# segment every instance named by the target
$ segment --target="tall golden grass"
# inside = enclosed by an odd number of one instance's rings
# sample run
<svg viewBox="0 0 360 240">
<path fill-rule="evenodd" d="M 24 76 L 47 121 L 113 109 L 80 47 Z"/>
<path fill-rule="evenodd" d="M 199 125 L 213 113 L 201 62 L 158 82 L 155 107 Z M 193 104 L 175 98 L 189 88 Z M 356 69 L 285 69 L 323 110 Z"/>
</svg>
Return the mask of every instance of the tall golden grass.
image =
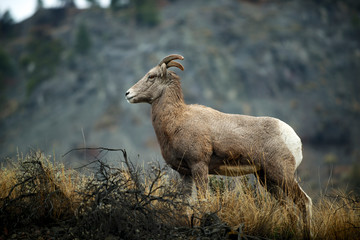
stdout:
<svg viewBox="0 0 360 240">
<path fill-rule="evenodd" d="M 258 185 L 251 184 L 246 177 L 236 178 L 229 178 L 211 177 L 211 185 L 205 200 L 198 201 L 194 196 L 190 201 L 190 205 L 185 205 L 181 208 L 169 207 L 169 201 L 176 201 L 166 193 L 172 188 L 178 188 L 176 180 L 159 168 L 149 173 L 144 169 L 135 176 L 141 178 L 141 187 L 137 186 L 139 183 L 128 169 L 116 171 L 116 174 L 121 174 L 121 181 L 114 181 L 119 175 L 110 176 L 106 181 L 112 183 L 119 183 L 119 188 L 125 188 L 118 193 L 128 194 L 133 193 L 142 195 L 134 195 L 134 202 L 140 196 L 146 196 L 136 204 L 140 205 L 147 201 L 147 211 L 166 209 L 174 209 L 174 212 L 179 211 L 179 218 L 173 216 L 173 222 L 159 214 L 161 224 L 173 227 L 172 233 L 178 229 L 183 229 L 182 234 L 195 234 L 191 229 L 201 229 L 203 216 L 210 213 L 216 215 L 219 221 L 228 228 L 222 238 L 228 238 L 232 235 L 239 237 L 244 237 L 248 236 L 275 239 L 303 239 L 302 224 L 300 213 L 291 201 L 280 203 Z M 40 152 L 36 152 L 25 156 L 19 155 L 17 161 L 12 161 L 0 169 L 0 225 L 5 226 L 0 231 L 0 238 L 16 227 L 10 226 L 8 223 L 22 225 L 18 222 L 29 224 L 39 221 L 43 224 L 45 220 L 49 219 L 53 222 L 75 219 L 87 209 L 85 205 L 98 200 L 99 193 L 103 194 L 102 190 L 98 193 L 92 195 L 89 183 L 96 187 L 104 183 L 99 180 L 95 180 L 94 175 L 85 175 L 71 169 L 65 169 L 64 165 L 57 163 L 55 159 Z M 316 239 L 354 239 L 360 237 L 360 200 L 356 196 L 339 192 L 330 196 L 322 196 L 313 204 L 312 237 Z M 116 195 L 108 205 L 116 204 Z M 87 211 L 94 211 L 94 207 L 89 207 Z M 197 235 L 204 234 L 203 231 L 197 231 Z M 142 190 L 130 191 L 137 188 L 142 188 Z M 35 207 L 35 211 L 28 209 Z M 109 230 L 113 235 L 114 231 Z"/>
</svg>

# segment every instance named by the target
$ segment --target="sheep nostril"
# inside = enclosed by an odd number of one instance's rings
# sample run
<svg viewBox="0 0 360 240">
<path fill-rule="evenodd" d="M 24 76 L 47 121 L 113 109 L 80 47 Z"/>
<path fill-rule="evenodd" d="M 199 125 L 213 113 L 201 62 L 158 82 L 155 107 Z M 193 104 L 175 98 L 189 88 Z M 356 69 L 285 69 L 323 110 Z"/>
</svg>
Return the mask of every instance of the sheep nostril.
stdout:
<svg viewBox="0 0 360 240">
<path fill-rule="evenodd" d="M 125 94 L 126 97 L 130 92 L 128 90 Z"/>
</svg>

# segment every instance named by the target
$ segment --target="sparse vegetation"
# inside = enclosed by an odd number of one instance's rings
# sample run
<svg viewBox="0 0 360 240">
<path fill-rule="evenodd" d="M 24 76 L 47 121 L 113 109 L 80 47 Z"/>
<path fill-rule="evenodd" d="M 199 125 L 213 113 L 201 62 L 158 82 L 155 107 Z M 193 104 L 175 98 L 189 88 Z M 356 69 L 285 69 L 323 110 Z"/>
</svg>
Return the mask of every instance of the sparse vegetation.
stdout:
<svg viewBox="0 0 360 240">
<path fill-rule="evenodd" d="M 4 35 L 6 36 L 7 35 L 11 34 L 11 32 L 13 29 L 14 25 L 14 21 L 11 15 L 9 10 L 8 10 L 3 13 L 0 13 L 0 32 L 1 36 Z"/>
<path fill-rule="evenodd" d="M 28 78 L 26 88 L 27 86 L 27 94 L 30 95 L 35 88 L 42 82 L 52 77 L 54 74 L 59 63 L 61 58 L 61 54 L 63 50 L 63 46 L 60 40 L 54 39 L 47 31 L 46 27 L 41 27 L 33 29 L 32 35 L 26 47 L 27 53 L 22 57 L 21 62 L 21 66 L 24 68 L 26 77 Z"/>
<path fill-rule="evenodd" d="M 124 7 L 129 5 L 129 2 L 127 3 L 123 1 L 119 0 L 111 0 L 110 3 L 109 7 L 110 7 L 111 10 L 115 12 L 116 11 L 120 10 L 120 9 L 124 8 Z"/>
<path fill-rule="evenodd" d="M 350 185 L 350 188 L 354 190 L 354 192 L 358 194 L 360 197 L 360 164 L 358 162 L 354 162 L 351 167 L 351 171 L 348 177 L 347 177 L 349 181 Z"/>
<path fill-rule="evenodd" d="M 157 25 L 160 21 L 160 14 L 158 8 L 156 4 L 156 1 L 148 0 L 134 0 L 135 12 L 135 17 L 138 24 L 148 26 L 153 26 Z"/>
<path fill-rule="evenodd" d="M 42 9 L 44 9 L 44 5 L 43 0 L 37 0 L 36 9 L 38 11 Z"/>
<path fill-rule="evenodd" d="M 179 180 L 168 168 L 162 168 L 157 164 L 152 164 L 148 170 L 134 166 L 128 159 L 125 151 L 121 150 L 123 154 L 122 165 L 114 167 L 96 157 L 86 168 L 92 172 L 82 173 L 78 171 L 66 169 L 63 164 L 56 164 L 54 159 L 38 151 L 25 156 L 18 155 L 18 162 L 9 161 L 7 167 L 2 167 L 0 174 L 0 226 L 0 238 L 38 239 L 44 237 L 62 239 L 104 239 L 108 237 L 120 237 L 128 239 L 210 239 L 225 239 L 243 237 L 281 239 L 302 239 L 302 235 L 298 211 L 291 202 L 279 203 L 263 190 L 249 183 L 248 178 L 230 178 L 223 180 L 213 179 L 212 190 L 208 192 L 207 201 L 198 201 L 194 198 L 184 202 Z M 352 239 L 360 234 L 360 200 L 354 196 L 339 193 L 332 196 L 322 197 L 315 203 L 312 229 L 314 239 Z M 99 153 L 112 149 L 99 148 Z"/>
<path fill-rule="evenodd" d="M 75 51 L 80 54 L 83 55 L 85 55 L 90 51 L 92 43 L 91 44 L 91 39 L 87 28 L 85 24 L 83 24 L 83 23 L 79 25 L 77 31 L 75 45 Z"/>
<path fill-rule="evenodd" d="M 98 0 L 86 0 L 87 2 L 90 6 L 91 7 L 100 7 L 100 4 Z"/>
<path fill-rule="evenodd" d="M 12 79 L 15 75 L 15 68 L 9 56 L 4 50 L 0 48 L 0 108 L 5 102 L 6 98 L 4 92 L 7 86 L 11 84 Z"/>
<path fill-rule="evenodd" d="M 74 0 L 58 0 L 58 1 L 61 5 L 62 6 L 65 8 L 75 7 L 76 6 Z"/>
</svg>

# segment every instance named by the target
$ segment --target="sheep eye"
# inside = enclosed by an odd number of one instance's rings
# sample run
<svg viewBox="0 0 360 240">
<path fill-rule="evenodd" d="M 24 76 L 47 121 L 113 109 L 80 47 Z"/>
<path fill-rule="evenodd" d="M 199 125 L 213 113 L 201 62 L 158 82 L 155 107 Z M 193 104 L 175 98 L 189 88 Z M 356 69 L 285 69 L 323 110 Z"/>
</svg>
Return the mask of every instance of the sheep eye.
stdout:
<svg viewBox="0 0 360 240">
<path fill-rule="evenodd" d="M 152 80 L 157 76 L 154 75 L 149 75 L 148 79 Z"/>
</svg>

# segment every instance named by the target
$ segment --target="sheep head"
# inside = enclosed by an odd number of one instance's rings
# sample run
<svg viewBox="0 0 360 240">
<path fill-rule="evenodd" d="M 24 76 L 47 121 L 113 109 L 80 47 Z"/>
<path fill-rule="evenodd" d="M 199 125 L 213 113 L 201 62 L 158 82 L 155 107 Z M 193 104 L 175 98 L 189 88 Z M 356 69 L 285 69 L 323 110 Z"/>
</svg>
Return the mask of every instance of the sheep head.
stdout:
<svg viewBox="0 0 360 240">
<path fill-rule="evenodd" d="M 154 100 L 160 97 L 162 93 L 164 88 L 169 84 L 168 68 L 173 67 L 177 67 L 183 71 L 184 69 L 180 63 L 173 61 L 178 59 L 183 61 L 184 57 L 183 56 L 175 54 L 166 57 L 156 66 L 153 68 L 142 78 L 125 93 L 126 98 L 129 103 L 135 103 L 146 102 L 151 104 Z"/>
</svg>

